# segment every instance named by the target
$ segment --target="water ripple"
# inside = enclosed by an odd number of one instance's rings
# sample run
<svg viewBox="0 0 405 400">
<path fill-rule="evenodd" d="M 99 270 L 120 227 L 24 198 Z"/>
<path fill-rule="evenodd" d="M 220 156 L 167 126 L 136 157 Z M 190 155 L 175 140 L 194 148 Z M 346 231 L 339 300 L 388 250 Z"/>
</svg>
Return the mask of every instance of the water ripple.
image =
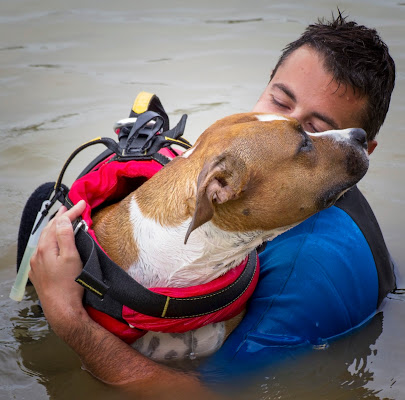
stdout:
<svg viewBox="0 0 405 400">
<path fill-rule="evenodd" d="M 228 104 L 230 103 L 226 102 L 213 102 L 211 103 L 205 103 L 197 104 L 187 108 L 177 109 L 173 110 L 173 114 L 185 114 L 197 112 L 206 111 L 217 108 L 217 107 Z"/>
<path fill-rule="evenodd" d="M 395 290 L 394 291 L 394 292 L 388 294 L 387 297 L 389 299 L 394 300 L 401 301 L 405 302 L 405 288 L 399 288 Z"/>
<path fill-rule="evenodd" d="M 211 23 L 218 24 L 238 24 L 242 23 L 261 22 L 265 20 L 262 18 L 248 18 L 246 19 L 237 19 L 217 20 L 206 20 L 205 22 L 209 24 Z"/>
<path fill-rule="evenodd" d="M 66 120 L 69 120 L 79 115 L 78 113 L 71 113 L 69 114 L 63 114 L 51 119 L 36 123 L 31 124 L 24 126 L 19 126 L 11 128 L 8 135 L 6 133 L 5 137 L 12 137 L 16 133 L 23 134 L 27 132 L 33 132 L 45 130 L 56 129 L 66 127 Z"/>
</svg>

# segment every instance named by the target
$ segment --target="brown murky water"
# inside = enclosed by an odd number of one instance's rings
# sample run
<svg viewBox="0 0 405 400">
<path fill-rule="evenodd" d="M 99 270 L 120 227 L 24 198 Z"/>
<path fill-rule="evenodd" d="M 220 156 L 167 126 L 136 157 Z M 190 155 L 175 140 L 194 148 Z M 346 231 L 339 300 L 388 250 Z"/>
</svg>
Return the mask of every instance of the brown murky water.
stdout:
<svg viewBox="0 0 405 400">
<path fill-rule="evenodd" d="M 116 391 L 98 382 L 81 369 L 77 357 L 49 330 L 37 304 L 35 292 L 30 288 L 21 304 L 10 300 L 8 295 L 15 276 L 16 237 L 22 208 L 31 192 L 42 182 L 55 180 L 62 164 L 73 149 L 83 142 L 97 136 L 113 136 L 112 125 L 116 120 L 126 117 L 137 93 L 143 90 L 158 93 L 174 124 L 183 112 L 190 114 L 186 138 L 194 141 L 205 128 L 222 116 L 251 109 L 265 85 L 281 49 L 318 16 L 328 16 L 337 5 L 363 24 L 377 28 L 390 47 L 397 64 L 397 82 L 389 115 L 379 137 L 379 146 L 372 156 L 370 170 L 360 186 L 368 198 L 380 222 L 390 249 L 397 263 L 398 291 L 387 299 L 378 315 L 360 331 L 323 349 L 278 367 L 273 366 L 240 396 L 247 399 L 405 399 L 405 283 L 404 215 L 405 195 L 405 140 L 404 136 L 405 116 L 405 3 L 399 0 L 347 1 L 240 1 L 208 0 L 204 2 L 164 1 L 139 2 L 72 0 L 68 2 L 18 0 L 0 3 L 0 102 L 1 106 L 0 149 L 0 343 L 0 399 L 109 399 L 122 398 Z M 99 150 L 94 150 L 77 162 L 68 175 L 68 183 Z"/>
</svg>

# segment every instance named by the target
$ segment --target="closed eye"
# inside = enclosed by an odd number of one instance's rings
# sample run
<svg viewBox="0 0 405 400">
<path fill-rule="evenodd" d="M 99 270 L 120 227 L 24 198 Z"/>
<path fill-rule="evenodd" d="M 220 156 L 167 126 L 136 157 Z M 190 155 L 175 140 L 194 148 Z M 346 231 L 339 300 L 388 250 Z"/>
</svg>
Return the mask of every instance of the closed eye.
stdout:
<svg viewBox="0 0 405 400">
<path fill-rule="evenodd" d="M 317 133 L 320 131 L 311 123 L 309 123 L 307 124 L 308 128 L 307 130 L 312 133 Z"/>
<path fill-rule="evenodd" d="M 272 102 L 274 106 L 279 107 L 277 108 L 282 109 L 286 110 L 289 109 L 289 106 L 283 103 L 278 100 L 273 96 L 271 96 L 271 102 Z"/>
</svg>

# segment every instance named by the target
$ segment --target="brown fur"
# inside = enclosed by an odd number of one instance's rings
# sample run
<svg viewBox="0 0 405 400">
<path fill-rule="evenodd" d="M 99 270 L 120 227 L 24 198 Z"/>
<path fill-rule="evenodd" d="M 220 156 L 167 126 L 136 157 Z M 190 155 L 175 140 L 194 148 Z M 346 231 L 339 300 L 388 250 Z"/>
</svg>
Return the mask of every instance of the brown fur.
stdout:
<svg viewBox="0 0 405 400">
<path fill-rule="evenodd" d="M 131 201 L 135 201 L 144 217 L 158 222 L 163 226 L 174 227 L 191 218 L 185 242 L 193 231 L 208 221 L 223 231 L 238 232 L 272 231 L 301 222 L 321 209 L 331 205 L 343 191 L 358 181 L 367 168 L 364 160 L 349 147 L 322 137 L 312 137 L 313 147 L 312 151 L 301 151 L 304 134 L 298 122 L 293 119 L 268 122 L 257 121 L 256 113 L 234 115 L 220 120 L 205 131 L 197 141 L 192 151 L 184 157 L 178 157 L 120 202 L 97 212 L 93 217 L 95 233 L 101 245 L 115 262 L 126 270 L 139 259 L 139 251 L 134 236 L 129 207 Z M 243 317 L 243 313 L 226 323 L 227 335 L 236 327 Z"/>
<path fill-rule="evenodd" d="M 128 218 L 122 218 L 122 215 L 128 215 L 128 204 L 131 198 L 127 198 L 117 203 L 102 209 L 92 215 L 93 227 L 97 238 L 99 242 L 111 259 L 118 263 L 124 270 L 128 270 L 130 266 L 138 257 L 138 248 L 134 240 L 133 233 L 133 228 Z M 122 221 L 118 230 L 116 225 L 117 221 Z"/>
<path fill-rule="evenodd" d="M 128 205 L 131 198 L 135 199 L 144 216 L 155 220 L 165 226 L 177 226 L 186 219 L 194 217 L 188 234 L 209 220 L 222 230 L 243 232 L 259 230 L 267 231 L 302 221 L 319 210 L 322 198 L 327 188 L 350 186 L 359 179 L 352 177 L 347 169 L 346 150 L 336 145 L 335 151 L 331 151 L 331 142 L 321 137 L 312 138 L 315 150 L 310 152 L 298 152 L 302 137 L 300 125 L 296 120 L 264 122 L 258 121 L 255 113 L 233 115 L 220 120 L 206 130 L 197 141 L 193 153 L 187 158 L 178 157 L 171 162 L 118 205 L 111 206 L 95 216 L 95 232 L 100 243 L 117 263 L 125 267 L 137 259 L 138 252 L 131 234 L 132 230 L 128 217 Z"/>
</svg>

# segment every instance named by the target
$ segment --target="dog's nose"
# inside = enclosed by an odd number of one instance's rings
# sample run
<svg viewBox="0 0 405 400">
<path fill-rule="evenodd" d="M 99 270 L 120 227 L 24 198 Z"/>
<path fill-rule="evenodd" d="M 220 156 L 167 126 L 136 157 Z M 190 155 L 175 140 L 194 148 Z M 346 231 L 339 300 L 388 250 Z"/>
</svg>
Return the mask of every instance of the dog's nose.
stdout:
<svg viewBox="0 0 405 400">
<path fill-rule="evenodd" d="M 366 133 L 363 129 L 357 128 L 355 128 L 350 131 L 350 138 L 351 140 L 359 143 L 363 148 L 367 149 L 367 146 Z"/>
</svg>

